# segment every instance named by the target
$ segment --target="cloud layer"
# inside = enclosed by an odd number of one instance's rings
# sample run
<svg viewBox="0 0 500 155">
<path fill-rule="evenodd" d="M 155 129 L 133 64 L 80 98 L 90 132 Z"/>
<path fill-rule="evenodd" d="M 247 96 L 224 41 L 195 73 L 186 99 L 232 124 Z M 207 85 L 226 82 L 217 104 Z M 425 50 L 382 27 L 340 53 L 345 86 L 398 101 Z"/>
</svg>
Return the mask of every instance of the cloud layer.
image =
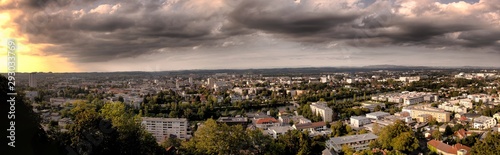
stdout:
<svg viewBox="0 0 500 155">
<path fill-rule="evenodd" d="M 500 3 L 496 0 L 481 0 L 475 3 L 459 1 L 459 2 L 443 3 L 431 0 L 340 0 L 336 1 L 328 0 L 211 0 L 84 0 L 19 0 L 0 4 L 1 10 L 21 10 L 25 12 L 15 21 L 29 37 L 31 44 L 51 44 L 50 49 L 43 50 L 47 54 L 57 54 L 79 63 L 105 62 L 112 60 L 134 58 L 153 54 L 161 54 L 205 49 L 206 52 L 217 52 L 217 50 L 236 50 L 260 45 L 251 43 L 264 37 L 271 38 L 270 43 L 289 42 L 298 44 L 304 48 L 325 50 L 340 45 L 362 49 L 390 47 L 433 49 L 450 49 L 464 52 L 493 53 L 500 56 Z"/>
</svg>

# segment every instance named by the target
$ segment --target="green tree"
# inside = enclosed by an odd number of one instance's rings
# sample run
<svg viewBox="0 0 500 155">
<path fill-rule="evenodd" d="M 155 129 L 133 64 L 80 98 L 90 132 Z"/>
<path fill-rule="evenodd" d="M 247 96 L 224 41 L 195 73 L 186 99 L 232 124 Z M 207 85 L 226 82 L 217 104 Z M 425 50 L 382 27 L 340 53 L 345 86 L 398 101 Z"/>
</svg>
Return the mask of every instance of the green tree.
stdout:
<svg viewBox="0 0 500 155">
<path fill-rule="evenodd" d="M 434 130 L 431 134 L 431 135 L 433 138 L 434 139 L 438 140 L 442 140 L 441 136 L 441 132 L 438 131 L 440 130 Z"/>
<path fill-rule="evenodd" d="M 485 139 L 478 142 L 472 146 L 471 150 L 471 154 L 485 154 L 483 155 L 490 154 L 498 154 L 499 151 L 500 153 L 500 133 L 498 132 L 493 132 L 495 133 L 489 132 L 488 132 Z"/>
<path fill-rule="evenodd" d="M 406 126 L 406 125 L 403 121 L 398 120 L 394 124 L 384 127 L 380 133 L 378 139 L 369 145 L 373 148 L 379 148 L 383 149 L 399 151 L 408 153 L 413 151 L 417 149 L 419 145 L 418 141 L 410 127 Z"/>
<path fill-rule="evenodd" d="M 161 144 L 162 147 L 166 148 L 170 147 L 174 147 L 179 148 L 181 145 L 181 140 L 175 137 L 169 137 L 165 139 Z"/>
<path fill-rule="evenodd" d="M 347 145 L 342 145 L 342 148 L 341 149 L 343 154 L 346 155 L 353 155 L 355 152 L 356 151 Z"/>
</svg>

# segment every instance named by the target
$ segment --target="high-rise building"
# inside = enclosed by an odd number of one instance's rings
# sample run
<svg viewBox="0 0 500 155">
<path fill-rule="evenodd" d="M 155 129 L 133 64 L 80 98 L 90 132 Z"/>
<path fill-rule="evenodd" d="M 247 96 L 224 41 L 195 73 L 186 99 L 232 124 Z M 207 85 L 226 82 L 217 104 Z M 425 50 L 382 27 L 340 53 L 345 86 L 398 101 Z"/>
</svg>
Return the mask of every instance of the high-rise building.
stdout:
<svg viewBox="0 0 500 155">
<path fill-rule="evenodd" d="M 318 102 L 316 103 L 312 103 L 310 106 L 311 109 L 313 114 L 315 115 L 319 115 L 318 114 L 322 117 L 323 121 L 327 122 L 331 122 L 332 120 L 333 110 L 326 105 L 326 103 L 322 102 Z"/>
<path fill-rule="evenodd" d="M 29 76 L 29 87 L 37 87 L 36 74 L 37 73 L 30 73 Z"/>
<path fill-rule="evenodd" d="M 145 128 L 145 129 L 149 132 L 155 137 L 157 142 L 161 142 L 163 141 L 170 136 L 173 135 L 180 139 L 187 139 L 190 137 L 188 131 L 188 122 L 186 118 L 160 118 L 146 117 L 142 117 L 142 121 L 141 123 Z"/>
<path fill-rule="evenodd" d="M 209 88 L 213 88 L 215 83 L 215 79 L 211 78 L 208 78 L 207 81 L 207 87 Z"/>
</svg>

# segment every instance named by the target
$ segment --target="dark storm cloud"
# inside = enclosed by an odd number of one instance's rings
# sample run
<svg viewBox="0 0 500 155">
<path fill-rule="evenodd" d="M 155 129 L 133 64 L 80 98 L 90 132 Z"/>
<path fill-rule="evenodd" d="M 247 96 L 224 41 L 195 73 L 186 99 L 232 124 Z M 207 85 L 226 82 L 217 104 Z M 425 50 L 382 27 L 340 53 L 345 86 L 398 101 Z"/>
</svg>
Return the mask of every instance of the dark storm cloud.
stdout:
<svg viewBox="0 0 500 155">
<path fill-rule="evenodd" d="M 347 12 L 337 11 L 333 12 L 315 11 L 318 8 L 311 7 L 307 7 L 301 4 L 292 5 L 284 3 L 284 1 L 273 1 L 257 0 L 255 1 L 245 1 L 236 7 L 231 14 L 231 18 L 235 21 L 249 28 L 263 30 L 272 33 L 281 33 L 299 36 L 308 35 L 313 35 L 330 29 L 338 25 L 350 22 L 359 17 L 362 14 L 358 12 Z"/>
<path fill-rule="evenodd" d="M 391 45 L 403 46 L 414 45 L 418 46 L 484 48 L 498 49 L 498 42 L 500 34 L 498 26 L 494 22 L 499 16 L 498 10 L 494 10 L 495 0 L 487 0 L 476 4 L 478 9 L 469 9 L 471 13 L 459 14 L 451 7 L 444 8 L 428 0 L 415 0 L 414 6 L 403 4 L 410 1 L 378 1 L 366 3 L 349 0 L 329 1 L 331 0 L 318 1 L 304 0 L 295 2 L 290 0 L 241 0 L 182 0 L 178 1 L 160 0 L 149 1 L 129 0 L 25 0 L 16 5 L 10 3 L 1 8 L 17 7 L 25 12 L 16 21 L 28 35 L 31 43 L 47 43 L 55 45 L 44 51 L 48 54 L 58 54 L 80 62 L 94 62 L 133 57 L 160 52 L 176 50 L 183 51 L 201 45 L 208 48 L 218 46 L 231 39 L 250 34 L 266 33 L 283 40 L 302 43 L 307 46 L 322 45 L 332 42 L 342 42 L 352 46 L 373 47 Z M 458 32 L 457 36 L 450 35 Z"/>
</svg>

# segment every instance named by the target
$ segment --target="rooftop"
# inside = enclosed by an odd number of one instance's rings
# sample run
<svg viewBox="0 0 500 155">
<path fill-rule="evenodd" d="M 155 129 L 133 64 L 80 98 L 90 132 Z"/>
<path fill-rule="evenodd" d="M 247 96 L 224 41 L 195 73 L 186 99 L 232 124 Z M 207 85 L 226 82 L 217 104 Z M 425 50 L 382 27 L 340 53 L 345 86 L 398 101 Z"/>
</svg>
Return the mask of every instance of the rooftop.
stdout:
<svg viewBox="0 0 500 155">
<path fill-rule="evenodd" d="M 365 134 L 353 135 L 347 136 L 331 138 L 330 140 L 327 140 L 333 143 L 333 144 L 338 145 L 346 144 L 355 142 L 367 140 L 370 140 L 378 138 L 378 136 L 377 136 L 372 133 L 369 133 Z"/>
<path fill-rule="evenodd" d="M 219 117 L 221 118 L 217 119 L 217 122 L 223 122 L 230 123 L 228 122 L 239 123 L 243 123 L 248 121 L 247 117 Z"/>
<path fill-rule="evenodd" d="M 294 125 L 296 129 L 300 130 L 301 129 L 314 128 L 326 126 L 326 122 L 316 122 L 312 123 L 306 123 L 296 124 Z"/>
<path fill-rule="evenodd" d="M 142 117 L 142 120 L 145 121 L 187 121 L 187 119 L 185 118 L 170 118 L 154 117 Z"/>
<path fill-rule="evenodd" d="M 261 118 L 256 120 L 256 124 L 272 123 L 278 123 L 278 121 L 274 118 Z"/>
<path fill-rule="evenodd" d="M 366 114 L 367 115 L 372 115 L 378 117 L 382 116 L 386 116 L 391 115 L 389 113 L 380 111 L 376 111 L 378 112 L 374 112 Z"/>
<path fill-rule="evenodd" d="M 440 141 L 434 140 L 430 140 L 432 141 L 427 142 L 427 144 L 437 149 L 438 150 L 451 154 L 457 154 L 457 151 L 463 149 L 467 151 L 468 152 L 470 151 L 470 147 L 468 147 L 464 145 L 458 143 L 452 146 L 446 144 Z M 467 155 L 469 154 L 471 153 L 467 153 Z"/>
</svg>

